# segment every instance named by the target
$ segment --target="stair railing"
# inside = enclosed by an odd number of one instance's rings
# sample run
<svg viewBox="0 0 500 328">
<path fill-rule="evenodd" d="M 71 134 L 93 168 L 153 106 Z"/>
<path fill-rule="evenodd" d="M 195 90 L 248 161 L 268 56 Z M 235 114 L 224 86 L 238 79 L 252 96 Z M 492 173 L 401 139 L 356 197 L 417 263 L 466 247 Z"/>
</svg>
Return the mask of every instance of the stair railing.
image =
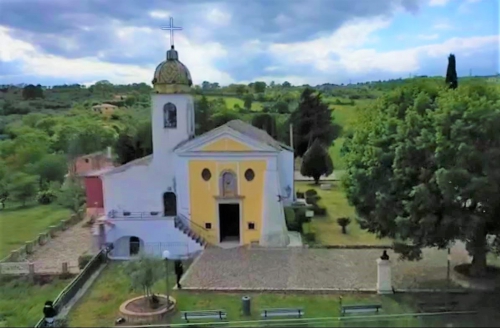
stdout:
<svg viewBox="0 0 500 328">
<path fill-rule="evenodd" d="M 182 214 L 178 214 L 177 216 L 182 222 L 188 228 L 197 235 L 204 239 L 208 244 L 214 245 L 218 244 L 216 235 L 215 231 L 207 229 L 204 227 L 194 222 Z"/>
</svg>

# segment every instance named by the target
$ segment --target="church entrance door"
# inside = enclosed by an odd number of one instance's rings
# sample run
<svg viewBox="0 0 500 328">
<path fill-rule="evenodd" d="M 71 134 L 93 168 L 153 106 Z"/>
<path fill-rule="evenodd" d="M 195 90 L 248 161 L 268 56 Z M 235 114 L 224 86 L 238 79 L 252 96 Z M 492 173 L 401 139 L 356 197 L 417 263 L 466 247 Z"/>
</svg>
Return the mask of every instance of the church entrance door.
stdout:
<svg viewBox="0 0 500 328">
<path fill-rule="evenodd" d="M 219 231 L 220 242 L 226 242 L 230 241 L 235 242 L 235 241 L 240 242 L 240 204 L 231 203 L 229 204 L 219 204 Z"/>
</svg>

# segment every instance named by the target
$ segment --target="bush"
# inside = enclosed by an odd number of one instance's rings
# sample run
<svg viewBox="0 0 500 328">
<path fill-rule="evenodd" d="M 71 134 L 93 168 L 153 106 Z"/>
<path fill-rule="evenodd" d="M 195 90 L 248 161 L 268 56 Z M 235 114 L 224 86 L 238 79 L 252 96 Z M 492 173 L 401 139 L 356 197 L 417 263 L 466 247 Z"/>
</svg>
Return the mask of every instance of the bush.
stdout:
<svg viewBox="0 0 500 328">
<path fill-rule="evenodd" d="M 314 189 L 310 189 L 305 192 L 306 197 L 312 197 L 318 195 L 318 192 Z"/>
<path fill-rule="evenodd" d="M 308 243 L 314 243 L 316 242 L 315 233 L 308 232 L 310 233 L 304 233 L 303 236 L 305 242 Z"/>
<path fill-rule="evenodd" d="M 326 208 L 322 206 L 314 205 L 312 209 L 314 211 L 314 215 L 317 216 L 325 216 L 327 214 L 327 210 Z"/>
<path fill-rule="evenodd" d="M 89 254 L 85 254 L 78 257 L 78 263 L 80 270 L 83 270 L 85 267 L 90 261 L 93 257 L 93 255 Z"/>
<path fill-rule="evenodd" d="M 57 199 L 56 195 L 53 190 L 52 190 L 48 189 L 50 190 L 39 191 L 37 194 L 36 198 L 38 203 L 41 204 L 46 205 L 51 203 Z"/>
<path fill-rule="evenodd" d="M 305 193 L 297 191 L 296 193 L 296 197 L 302 199 L 306 198 L 305 197 Z"/>
<path fill-rule="evenodd" d="M 296 218 L 295 212 L 293 208 L 289 207 L 285 207 L 284 210 L 285 217 L 287 228 L 290 231 L 299 231 L 299 227 L 298 222 Z"/>
<path fill-rule="evenodd" d="M 345 234 L 347 233 L 346 228 L 351 222 L 351 219 L 347 217 L 340 217 L 342 218 L 338 218 L 337 221 L 338 225 L 342 227 L 342 233 Z"/>
</svg>

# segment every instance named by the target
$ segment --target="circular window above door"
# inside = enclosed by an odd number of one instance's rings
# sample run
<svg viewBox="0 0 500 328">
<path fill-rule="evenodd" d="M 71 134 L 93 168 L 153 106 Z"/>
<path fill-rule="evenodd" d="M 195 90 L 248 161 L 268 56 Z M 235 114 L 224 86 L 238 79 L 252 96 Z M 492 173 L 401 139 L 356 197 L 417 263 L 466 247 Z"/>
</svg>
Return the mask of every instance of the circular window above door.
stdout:
<svg viewBox="0 0 500 328">
<path fill-rule="evenodd" d="M 247 169 L 244 174 L 246 180 L 248 181 L 252 181 L 254 179 L 255 175 L 254 171 L 251 169 Z"/>
<path fill-rule="evenodd" d="M 201 175 L 204 181 L 209 181 L 211 178 L 211 173 L 209 169 L 206 168 L 202 170 Z"/>
</svg>

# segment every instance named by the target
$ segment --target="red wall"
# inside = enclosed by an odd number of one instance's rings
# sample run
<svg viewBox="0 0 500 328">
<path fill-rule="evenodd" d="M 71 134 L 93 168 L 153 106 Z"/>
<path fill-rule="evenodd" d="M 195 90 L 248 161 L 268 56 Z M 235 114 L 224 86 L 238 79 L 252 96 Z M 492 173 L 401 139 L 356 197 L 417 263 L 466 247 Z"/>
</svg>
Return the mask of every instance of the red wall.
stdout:
<svg viewBox="0 0 500 328">
<path fill-rule="evenodd" d="M 85 182 L 86 198 L 87 208 L 103 208 L 103 193 L 102 180 L 98 177 L 89 176 L 91 177 L 85 177 Z"/>
</svg>

